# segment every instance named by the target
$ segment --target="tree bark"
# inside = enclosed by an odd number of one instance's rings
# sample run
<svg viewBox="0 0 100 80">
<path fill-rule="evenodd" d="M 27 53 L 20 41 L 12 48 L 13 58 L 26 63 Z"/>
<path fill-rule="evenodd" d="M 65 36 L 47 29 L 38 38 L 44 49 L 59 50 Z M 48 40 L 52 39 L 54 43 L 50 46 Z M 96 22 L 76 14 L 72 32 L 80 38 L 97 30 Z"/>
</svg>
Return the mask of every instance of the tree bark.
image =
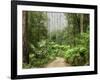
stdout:
<svg viewBox="0 0 100 80">
<path fill-rule="evenodd" d="M 27 63 L 28 65 L 29 61 L 29 57 L 28 44 L 28 38 L 27 33 L 28 21 L 28 12 L 24 11 L 23 12 L 23 16 L 22 20 L 23 24 L 22 23 L 23 29 L 22 27 L 23 39 L 23 63 Z"/>
</svg>

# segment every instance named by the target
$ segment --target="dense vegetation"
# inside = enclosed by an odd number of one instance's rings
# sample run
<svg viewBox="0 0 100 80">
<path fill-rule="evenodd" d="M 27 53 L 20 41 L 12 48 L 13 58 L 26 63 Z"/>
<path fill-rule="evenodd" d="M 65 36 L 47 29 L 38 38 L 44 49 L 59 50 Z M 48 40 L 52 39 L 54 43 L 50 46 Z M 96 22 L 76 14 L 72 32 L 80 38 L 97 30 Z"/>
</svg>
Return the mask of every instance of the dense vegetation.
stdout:
<svg viewBox="0 0 100 80">
<path fill-rule="evenodd" d="M 44 12 L 36 12 L 28 11 L 30 12 L 24 11 L 23 12 L 23 68 L 43 67 L 45 67 L 46 64 L 52 61 L 57 57 L 61 57 L 65 58 L 66 62 L 67 63 L 71 64 L 73 66 L 80 66 L 89 65 L 89 16 L 88 14 L 70 13 L 63 13 L 66 18 L 67 23 L 63 30 L 57 30 L 50 33 L 48 30 L 48 24 L 47 26 L 48 20 L 48 13 Z"/>
</svg>

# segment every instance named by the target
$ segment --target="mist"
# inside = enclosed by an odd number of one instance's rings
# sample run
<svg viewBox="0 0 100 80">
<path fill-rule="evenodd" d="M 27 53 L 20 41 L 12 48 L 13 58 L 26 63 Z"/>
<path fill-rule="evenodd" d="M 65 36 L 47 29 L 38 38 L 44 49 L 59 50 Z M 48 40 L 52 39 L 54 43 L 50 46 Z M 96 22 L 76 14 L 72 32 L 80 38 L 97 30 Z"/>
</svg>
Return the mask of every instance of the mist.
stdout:
<svg viewBox="0 0 100 80">
<path fill-rule="evenodd" d="M 50 33 L 55 31 L 59 30 L 59 31 L 64 29 L 67 25 L 67 21 L 65 16 L 64 13 L 60 12 L 59 13 L 57 12 L 47 12 L 48 22 L 47 20 L 48 30 Z"/>
</svg>

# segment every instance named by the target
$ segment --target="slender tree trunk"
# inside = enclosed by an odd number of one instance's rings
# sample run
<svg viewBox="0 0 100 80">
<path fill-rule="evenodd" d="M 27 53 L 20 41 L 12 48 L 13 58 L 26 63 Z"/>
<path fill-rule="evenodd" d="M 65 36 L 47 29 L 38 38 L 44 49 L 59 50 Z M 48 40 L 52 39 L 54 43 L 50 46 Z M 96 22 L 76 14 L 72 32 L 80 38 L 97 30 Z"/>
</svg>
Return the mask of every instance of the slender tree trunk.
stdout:
<svg viewBox="0 0 100 80">
<path fill-rule="evenodd" d="M 83 33 L 83 14 L 81 14 L 80 17 L 80 32 Z"/>
</svg>

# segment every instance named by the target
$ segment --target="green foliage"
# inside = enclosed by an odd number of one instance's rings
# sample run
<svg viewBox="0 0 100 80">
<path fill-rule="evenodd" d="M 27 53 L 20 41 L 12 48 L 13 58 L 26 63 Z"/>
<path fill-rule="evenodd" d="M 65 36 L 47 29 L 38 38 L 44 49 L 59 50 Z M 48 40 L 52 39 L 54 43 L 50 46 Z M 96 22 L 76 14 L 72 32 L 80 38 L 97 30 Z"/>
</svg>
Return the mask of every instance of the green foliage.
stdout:
<svg viewBox="0 0 100 80">
<path fill-rule="evenodd" d="M 71 64 L 72 65 L 77 66 L 86 64 L 86 57 L 85 56 L 87 52 L 87 49 L 83 47 L 75 47 L 73 48 L 72 48 L 67 51 L 66 52 L 65 57 L 67 62 Z"/>
<path fill-rule="evenodd" d="M 38 48 L 37 48 L 33 45 L 31 43 L 31 48 L 36 52 L 34 53 L 30 53 L 29 57 L 29 61 L 31 63 L 24 68 L 26 68 L 30 67 L 28 68 L 37 67 L 42 67 L 46 65 L 44 64 L 46 64 L 53 60 L 58 56 L 59 57 L 64 57 L 68 63 L 74 66 L 79 66 L 87 64 L 89 64 L 89 44 L 88 46 L 89 42 L 89 37 L 88 35 L 90 34 L 86 33 L 82 33 L 81 36 L 81 40 L 80 38 L 78 39 L 77 39 L 79 43 L 76 47 L 72 47 L 69 45 L 58 44 L 55 42 L 51 41 L 47 39 L 42 40 L 39 42 L 38 43 Z"/>
<path fill-rule="evenodd" d="M 47 18 L 44 12 L 30 12 L 32 11 L 28 12 L 28 22 L 27 33 L 28 43 L 29 47 L 28 47 L 30 52 L 31 50 L 32 52 L 32 49 L 30 45 L 31 44 L 35 46 L 33 47 L 38 47 L 38 42 L 42 39 L 46 39 L 47 37 L 47 29 L 45 25 L 45 23 L 47 19 Z"/>
<path fill-rule="evenodd" d="M 89 34 L 87 33 L 83 33 L 79 35 L 80 36 L 76 38 L 76 42 L 78 42 L 78 45 L 74 47 L 70 48 L 72 49 L 67 50 L 65 55 L 66 61 L 73 65 L 77 65 L 75 66 L 80 65 L 90 64 L 89 63 Z"/>
<path fill-rule="evenodd" d="M 52 42 L 48 40 L 40 40 L 42 41 L 38 42 L 38 46 L 40 47 L 36 48 L 32 45 L 31 46 L 35 51 L 35 55 L 34 53 L 30 53 L 29 57 L 29 61 L 30 63 L 28 64 L 31 64 L 26 66 L 26 67 L 25 66 L 25 63 L 24 66 L 25 68 L 38 67 L 42 67 L 49 62 L 53 60 L 58 56 L 60 57 L 64 57 L 65 52 L 71 47 L 69 46 L 56 44 L 55 42 Z"/>
</svg>

